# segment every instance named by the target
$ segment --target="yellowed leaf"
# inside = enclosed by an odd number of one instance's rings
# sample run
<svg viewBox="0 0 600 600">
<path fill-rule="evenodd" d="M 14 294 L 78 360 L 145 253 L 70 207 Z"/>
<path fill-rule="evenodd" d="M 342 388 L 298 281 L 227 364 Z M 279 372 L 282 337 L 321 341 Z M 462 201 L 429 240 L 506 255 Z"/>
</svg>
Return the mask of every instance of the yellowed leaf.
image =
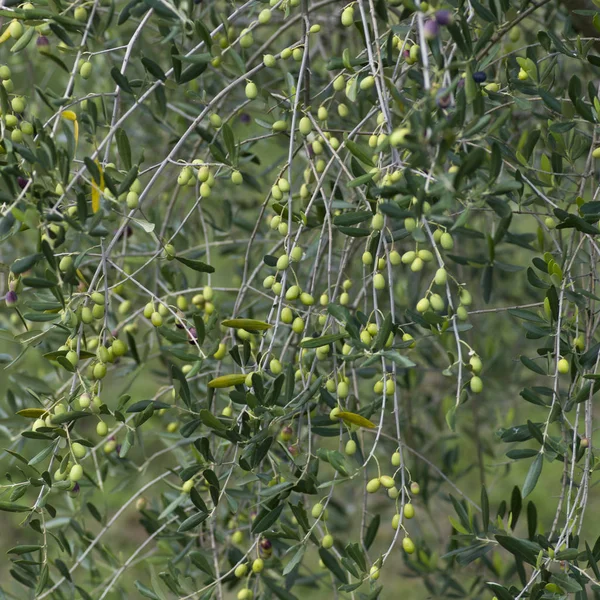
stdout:
<svg viewBox="0 0 600 600">
<path fill-rule="evenodd" d="M 100 195 L 101 191 L 104 191 L 104 180 L 102 168 L 97 158 L 95 162 L 99 170 L 100 176 L 100 180 L 99 185 L 92 177 L 92 208 L 94 214 L 99 210 L 100 206 Z"/>
<path fill-rule="evenodd" d="M 222 321 L 222 325 L 238 329 L 253 330 L 259 331 L 262 330 L 266 330 L 272 328 L 272 325 L 263 321 L 253 319 L 237 318 L 235 319 L 229 319 Z"/>
<path fill-rule="evenodd" d="M 216 378 L 209 381 L 208 386 L 212 388 L 225 388 L 230 387 L 244 383 L 247 375 L 241 374 L 231 374 L 229 375 L 224 375 Z"/>
<path fill-rule="evenodd" d="M 346 424 L 351 424 L 370 429 L 376 428 L 376 425 L 366 418 L 360 415 L 355 413 L 342 411 L 336 414 L 336 418 L 341 418 Z"/>
</svg>

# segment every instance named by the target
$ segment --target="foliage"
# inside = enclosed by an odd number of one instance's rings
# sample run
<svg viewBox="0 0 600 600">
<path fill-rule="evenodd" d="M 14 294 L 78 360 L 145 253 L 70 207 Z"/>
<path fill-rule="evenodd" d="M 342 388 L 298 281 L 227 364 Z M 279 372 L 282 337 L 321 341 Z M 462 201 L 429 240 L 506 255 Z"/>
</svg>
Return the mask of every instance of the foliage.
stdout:
<svg viewBox="0 0 600 600">
<path fill-rule="evenodd" d="M 600 63 L 594 43 L 572 28 L 584 15 L 598 29 L 595 7 L 576 12 L 548 0 L 460 0 L 456 3 L 310 0 L 237 1 L 119 0 L 41 1 L 34 4 L 3 3 L 0 176 L 3 294 L 3 363 L 9 378 L 0 408 L 3 476 L 0 493 L 3 521 L 19 527 L 5 561 L 11 577 L 2 584 L 6 597 L 65 598 L 294 598 L 336 589 L 341 597 L 372 599 L 393 595 L 399 570 L 413 597 L 529 599 L 598 598 L 600 546 L 586 507 L 593 501 L 593 397 L 600 387 L 596 276 L 600 210 L 595 183 L 600 108 L 595 81 Z M 125 519 L 134 507 L 144 537 L 129 540 Z"/>
</svg>

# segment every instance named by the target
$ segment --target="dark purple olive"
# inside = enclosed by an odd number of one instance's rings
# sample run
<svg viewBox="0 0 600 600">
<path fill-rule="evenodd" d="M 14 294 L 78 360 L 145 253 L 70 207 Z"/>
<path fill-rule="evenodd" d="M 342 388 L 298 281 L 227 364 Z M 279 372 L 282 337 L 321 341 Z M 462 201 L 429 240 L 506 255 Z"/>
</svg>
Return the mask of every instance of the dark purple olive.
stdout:
<svg viewBox="0 0 600 600">
<path fill-rule="evenodd" d="M 437 97 L 436 102 L 439 107 L 444 109 L 451 105 L 452 99 L 450 94 L 442 94 Z"/>
<path fill-rule="evenodd" d="M 260 545 L 263 550 L 270 550 L 272 547 L 272 543 L 269 539 L 265 538 L 261 540 Z"/>
<path fill-rule="evenodd" d="M 39 35 L 36 41 L 36 44 L 37 48 L 41 50 L 47 48 L 50 44 L 49 39 L 45 36 L 43 35 Z"/>
<path fill-rule="evenodd" d="M 436 12 L 435 17 L 436 22 L 441 26 L 446 26 L 452 24 L 453 20 L 453 14 L 448 10 L 443 9 Z"/>
<path fill-rule="evenodd" d="M 241 113 L 240 116 L 240 121 L 244 124 L 249 124 L 251 121 L 251 116 L 247 113 Z"/>
<path fill-rule="evenodd" d="M 196 328 L 193 327 L 189 329 L 188 333 L 189 343 L 190 345 L 194 345 L 197 341 L 197 333 Z"/>
<path fill-rule="evenodd" d="M 11 307 L 16 305 L 18 301 L 18 298 L 17 293 L 11 290 L 6 294 L 5 299 L 6 305 L 7 307 Z"/>
<path fill-rule="evenodd" d="M 436 20 L 428 20 L 424 25 L 423 30 L 425 39 L 432 40 L 436 39 L 439 33 L 439 26 Z"/>
<path fill-rule="evenodd" d="M 473 73 L 473 78 L 475 82 L 480 83 L 484 83 L 487 78 L 487 76 L 485 72 L 481 71 L 476 71 L 478 72 Z"/>
<path fill-rule="evenodd" d="M 25 188 L 28 183 L 28 179 L 20 176 L 18 177 L 17 178 L 17 182 L 20 188 L 23 189 Z"/>
<path fill-rule="evenodd" d="M 72 489 L 71 490 L 70 489 L 71 493 L 75 494 L 79 493 L 80 489 L 80 487 L 79 483 L 76 482 Z"/>
</svg>

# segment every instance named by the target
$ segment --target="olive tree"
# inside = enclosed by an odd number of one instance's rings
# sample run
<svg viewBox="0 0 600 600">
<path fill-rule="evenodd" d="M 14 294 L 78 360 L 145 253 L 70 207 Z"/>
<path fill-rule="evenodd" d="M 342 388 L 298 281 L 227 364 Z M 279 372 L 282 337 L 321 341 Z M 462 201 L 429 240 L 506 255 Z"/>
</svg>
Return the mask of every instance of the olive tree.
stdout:
<svg viewBox="0 0 600 600">
<path fill-rule="evenodd" d="M 0 7 L 0 163 L 3 390 L 0 406 L 2 598 L 239 598 L 393 598 L 599 599 L 600 537 L 593 514 L 599 505 L 594 491 L 593 398 L 600 387 L 597 277 L 600 207 L 594 158 L 600 158 L 597 37 L 600 21 L 594 5 L 552 0 L 270 0 L 45 0 L 24 4 L 8 0 Z"/>
</svg>

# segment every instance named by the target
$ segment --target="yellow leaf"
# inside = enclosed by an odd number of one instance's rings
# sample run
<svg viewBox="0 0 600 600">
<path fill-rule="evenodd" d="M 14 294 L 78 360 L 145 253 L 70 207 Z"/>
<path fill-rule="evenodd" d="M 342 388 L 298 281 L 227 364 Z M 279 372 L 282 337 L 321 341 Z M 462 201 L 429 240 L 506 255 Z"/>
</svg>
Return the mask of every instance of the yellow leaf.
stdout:
<svg viewBox="0 0 600 600">
<path fill-rule="evenodd" d="M 376 425 L 366 418 L 358 414 L 350 412 L 345 412 L 343 411 L 336 414 L 335 413 L 335 417 L 342 419 L 346 423 L 355 425 L 366 428 L 371 429 L 376 427 Z"/>
<path fill-rule="evenodd" d="M 222 321 L 222 325 L 238 329 L 253 330 L 265 330 L 270 329 L 272 325 L 262 321 L 253 319 L 238 318 L 236 319 L 230 319 Z"/>
<path fill-rule="evenodd" d="M 76 144 L 78 144 L 79 130 L 79 126 L 76 113 L 70 110 L 66 110 L 61 113 L 62 118 L 69 121 L 73 122 L 74 128 L 74 136 Z"/>
<path fill-rule="evenodd" d="M 21 410 L 17 411 L 17 414 L 26 418 L 37 419 L 48 413 L 45 409 L 37 408 L 26 408 Z"/>
<path fill-rule="evenodd" d="M 230 387 L 244 383 L 247 375 L 241 374 L 231 374 L 218 377 L 209 381 L 208 386 L 212 388 L 225 388 Z"/>
<path fill-rule="evenodd" d="M 92 208 L 94 214 L 99 210 L 100 206 L 100 192 L 104 190 L 104 180 L 103 173 L 99 160 L 98 162 L 97 158 L 95 162 L 99 170 L 100 176 L 99 186 L 92 177 Z"/>
</svg>

